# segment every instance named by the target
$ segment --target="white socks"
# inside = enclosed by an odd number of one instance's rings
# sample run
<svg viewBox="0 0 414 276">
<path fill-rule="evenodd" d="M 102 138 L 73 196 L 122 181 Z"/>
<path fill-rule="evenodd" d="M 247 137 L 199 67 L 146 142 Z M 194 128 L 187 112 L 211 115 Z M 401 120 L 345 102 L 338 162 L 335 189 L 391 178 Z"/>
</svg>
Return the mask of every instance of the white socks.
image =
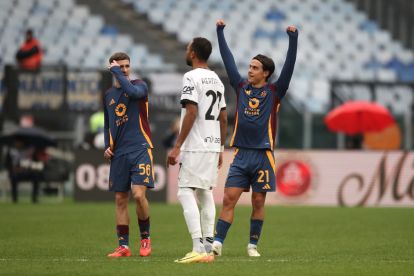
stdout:
<svg viewBox="0 0 414 276">
<path fill-rule="evenodd" d="M 193 251 L 202 253 L 205 252 L 201 237 L 205 238 L 214 236 L 215 207 L 212 190 L 196 189 L 197 196 L 199 200 L 201 209 L 201 216 L 193 189 L 189 188 L 179 188 L 177 195 L 182 207 L 185 220 L 190 234 L 193 240 Z M 203 243 L 206 245 L 208 252 L 211 246 L 206 244 L 210 243 L 206 241 Z"/>
<path fill-rule="evenodd" d="M 198 197 L 201 209 L 200 214 L 201 212 L 201 223 L 202 233 L 204 238 L 210 237 L 214 237 L 214 231 L 215 215 L 216 213 L 214 201 L 212 190 L 197 189 L 196 191 L 197 197 Z"/>
<path fill-rule="evenodd" d="M 179 188 L 177 196 L 182 206 L 183 210 L 184 217 L 190 234 L 193 239 L 198 238 L 198 239 L 202 237 L 200 222 L 200 214 L 196 200 L 192 188 Z"/>
</svg>

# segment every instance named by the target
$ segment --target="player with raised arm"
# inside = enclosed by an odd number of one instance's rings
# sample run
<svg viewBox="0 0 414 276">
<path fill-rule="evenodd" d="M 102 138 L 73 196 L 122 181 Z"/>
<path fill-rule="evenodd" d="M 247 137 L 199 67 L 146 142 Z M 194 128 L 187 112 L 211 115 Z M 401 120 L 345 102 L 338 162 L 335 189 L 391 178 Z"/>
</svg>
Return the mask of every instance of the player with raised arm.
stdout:
<svg viewBox="0 0 414 276">
<path fill-rule="evenodd" d="M 149 208 L 146 196 L 146 189 L 154 187 L 154 174 L 152 160 L 152 144 L 148 118 L 148 88 L 144 81 L 138 79 L 134 80 L 129 80 L 130 70 L 130 58 L 126 53 L 118 52 L 110 56 L 108 68 L 114 77 L 114 86 L 105 93 L 103 102 L 105 122 L 104 126 L 105 148 L 104 156 L 110 163 L 109 190 L 115 192 L 116 216 L 116 227 L 119 245 L 113 253 L 108 254 L 108 257 L 116 258 L 121 257 L 129 257 L 131 253 L 129 247 L 129 221 L 128 208 L 129 190 L 136 202 L 136 211 L 140 234 L 140 256 L 144 257 L 151 255 Z"/>
<path fill-rule="evenodd" d="M 184 218 L 193 241 L 193 250 L 175 262 L 182 263 L 207 262 L 215 261 L 212 251 L 212 246 L 214 234 L 215 206 L 212 190 L 216 185 L 218 170 L 222 163 L 222 155 L 226 134 L 227 118 L 226 105 L 224 95 L 224 86 L 216 73 L 208 68 L 207 62 L 212 50 L 211 42 L 204 38 L 196 37 L 188 44 L 186 54 L 186 63 L 193 68 L 183 76 L 183 88 L 181 96 L 181 127 L 175 145 L 168 156 L 168 165 L 175 165 L 181 151 L 181 159 L 178 180 L 179 191 L 177 195 L 183 209 Z M 197 204 L 197 198 L 200 204 L 200 211 Z"/>
<path fill-rule="evenodd" d="M 287 31 L 289 38 L 289 46 L 286 59 L 280 75 L 276 82 L 272 83 L 267 82 L 275 69 L 274 60 L 264 55 L 256 55 L 250 62 L 247 79 L 243 79 L 238 72 L 233 56 L 227 45 L 224 35 L 225 22 L 217 19 L 217 33 L 220 51 L 230 82 L 236 93 L 237 101 L 234 129 L 230 145 L 235 148 L 235 157 L 230 167 L 225 187 L 222 210 L 216 225 L 216 233 L 213 245 L 213 251 L 215 255 L 221 255 L 223 242 L 233 221 L 235 206 L 243 191 L 248 191 L 252 187 L 252 211 L 250 225 L 250 238 L 247 248 L 248 255 L 254 257 L 261 256 L 257 250 L 257 244 L 261 233 L 264 217 L 264 209 L 266 193 L 275 191 L 275 165 L 273 153 L 277 121 L 277 114 L 280 103 L 286 93 L 293 73 L 296 57 L 298 32 L 294 26 L 288 26 Z"/>
</svg>

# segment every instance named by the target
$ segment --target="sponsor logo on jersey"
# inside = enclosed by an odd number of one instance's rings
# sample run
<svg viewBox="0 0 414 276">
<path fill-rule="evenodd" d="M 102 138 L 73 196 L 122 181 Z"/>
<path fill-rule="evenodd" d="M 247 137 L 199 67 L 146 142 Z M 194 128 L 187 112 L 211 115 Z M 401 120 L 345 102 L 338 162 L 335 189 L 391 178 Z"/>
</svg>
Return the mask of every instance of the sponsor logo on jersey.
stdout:
<svg viewBox="0 0 414 276">
<path fill-rule="evenodd" d="M 115 111 L 116 115 L 119 117 L 116 121 L 116 126 L 119 126 L 127 122 L 128 120 L 128 115 L 124 113 L 126 113 L 127 109 L 125 105 L 126 104 L 121 103 L 116 106 Z"/>
<path fill-rule="evenodd" d="M 258 108 L 260 103 L 260 101 L 256 98 L 251 98 L 248 103 L 249 107 L 246 107 L 244 113 L 249 116 L 259 116 L 260 114 L 260 109 Z"/>
<path fill-rule="evenodd" d="M 183 94 L 193 95 L 192 94 L 193 89 L 194 91 L 194 87 L 188 86 L 184 86 L 182 93 Z"/>
<path fill-rule="evenodd" d="M 206 137 L 204 139 L 205 144 L 206 143 L 215 143 L 219 144 L 221 143 L 220 138 L 221 137 L 217 137 L 210 136 Z"/>
<path fill-rule="evenodd" d="M 249 97 L 251 93 L 251 90 L 245 90 L 245 92 Z"/>
<path fill-rule="evenodd" d="M 114 98 L 113 100 L 112 98 L 109 104 L 110 107 L 112 105 L 115 104 Z"/>
</svg>

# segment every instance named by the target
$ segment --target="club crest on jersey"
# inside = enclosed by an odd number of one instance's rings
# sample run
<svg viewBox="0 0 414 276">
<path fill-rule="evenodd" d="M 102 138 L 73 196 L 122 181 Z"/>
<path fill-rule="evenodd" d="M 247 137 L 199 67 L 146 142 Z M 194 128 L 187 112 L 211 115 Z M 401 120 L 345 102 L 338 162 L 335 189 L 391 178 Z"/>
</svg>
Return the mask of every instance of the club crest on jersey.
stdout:
<svg viewBox="0 0 414 276">
<path fill-rule="evenodd" d="M 260 114 L 260 109 L 258 108 L 260 103 L 259 99 L 255 98 L 251 98 L 248 103 L 249 107 L 246 107 L 244 113 L 249 116 L 259 116 Z"/>
<path fill-rule="evenodd" d="M 249 100 L 249 107 L 253 109 L 256 109 L 259 105 L 260 101 L 256 98 L 253 98 Z"/>
<path fill-rule="evenodd" d="M 260 93 L 260 97 L 264 97 L 268 94 L 267 93 L 265 90 Z"/>
<path fill-rule="evenodd" d="M 117 105 L 115 109 L 115 114 L 119 117 L 116 121 L 116 126 L 119 126 L 127 122 L 128 120 L 128 116 L 129 115 L 125 114 L 127 110 L 125 104 L 121 103 Z"/>
<path fill-rule="evenodd" d="M 117 105 L 115 109 L 115 112 L 118 117 L 119 117 L 123 116 L 126 112 L 127 109 L 126 108 L 125 104 L 121 103 Z"/>
</svg>

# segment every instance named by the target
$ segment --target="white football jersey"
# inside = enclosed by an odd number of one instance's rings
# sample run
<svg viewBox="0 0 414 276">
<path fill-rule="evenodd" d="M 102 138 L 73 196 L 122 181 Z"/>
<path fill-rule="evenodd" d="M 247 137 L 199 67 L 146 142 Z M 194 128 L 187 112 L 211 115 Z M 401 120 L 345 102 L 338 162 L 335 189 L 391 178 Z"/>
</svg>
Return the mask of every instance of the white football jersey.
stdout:
<svg viewBox="0 0 414 276">
<path fill-rule="evenodd" d="M 181 98 L 181 103 L 188 101 L 196 103 L 198 107 L 198 114 L 190 132 L 181 148 L 182 151 L 220 152 L 221 142 L 219 115 L 221 110 L 226 107 L 223 84 L 215 72 L 207 69 L 197 68 L 186 73 L 183 78 L 183 88 Z M 183 106 L 181 113 L 181 119 L 180 130 L 187 110 Z"/>
</svg>

